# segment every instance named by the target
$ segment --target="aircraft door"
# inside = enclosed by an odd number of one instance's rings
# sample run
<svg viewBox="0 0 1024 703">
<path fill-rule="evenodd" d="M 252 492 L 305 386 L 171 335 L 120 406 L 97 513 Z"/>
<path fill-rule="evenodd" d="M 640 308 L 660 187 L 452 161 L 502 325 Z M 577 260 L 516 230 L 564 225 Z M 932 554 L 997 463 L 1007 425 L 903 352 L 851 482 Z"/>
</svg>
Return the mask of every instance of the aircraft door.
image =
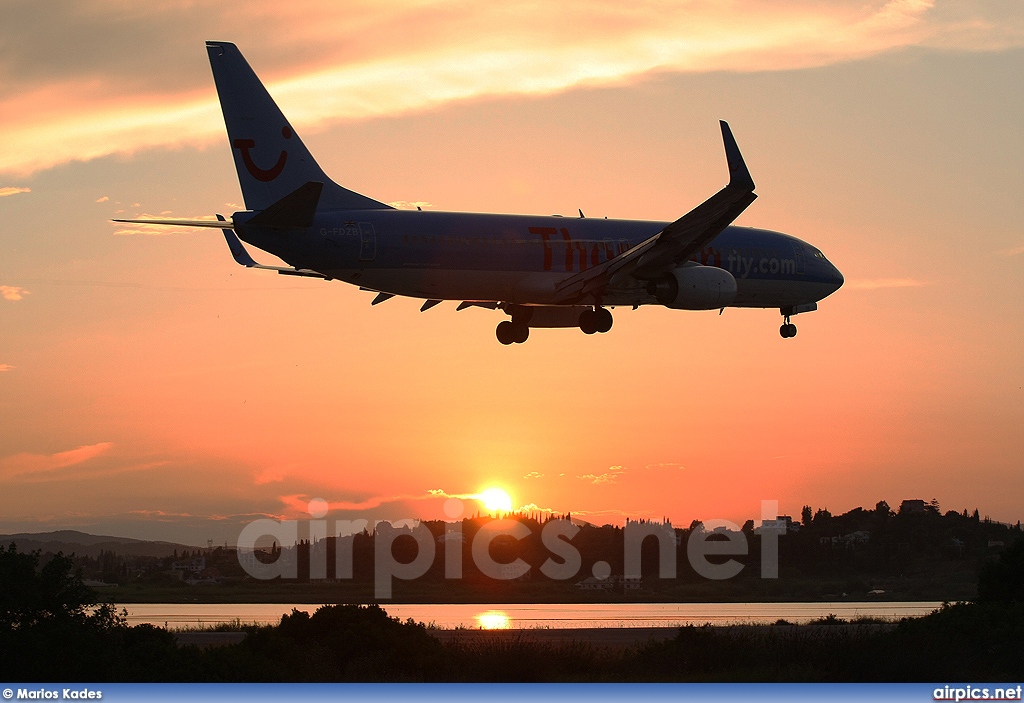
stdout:
<svg viewBox="0 0 1024 703">
<path fill-rule="evenodd" d="M 794 243 L 793 245 L 793 249 L 795 261 L 795 267 L 797 275 L 805 275 L 805 266 L 803 254 L 803 245 Z"/>
<path fill-rule="evenodd" d="M 360 246 L 360 254 L 359 259 L 362 261 L 371 261 L 375 259 L 376 251 L 376 242 L 375 231 L 371 223 L 359 222 Z"/>
</svg>

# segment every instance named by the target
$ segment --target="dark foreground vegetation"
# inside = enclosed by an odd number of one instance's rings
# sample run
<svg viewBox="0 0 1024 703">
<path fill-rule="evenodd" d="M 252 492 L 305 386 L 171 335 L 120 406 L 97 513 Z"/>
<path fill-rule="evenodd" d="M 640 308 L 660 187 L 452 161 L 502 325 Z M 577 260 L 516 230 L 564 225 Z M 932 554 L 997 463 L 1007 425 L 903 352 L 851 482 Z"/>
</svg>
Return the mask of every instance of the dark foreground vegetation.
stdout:
<svg viewBox="0 0 1024 703">
<path fill-rule="evenodd" d="M 642 544 L 641 585 L 614 578 L 602 588 L 588 589 L 585 580 L 597 562 L 604 562 L 618 578 L 625 574 L 625 528 L 584 524 L 570 542 L 580 555 L 580 568 L 576 576 L 551 578 L 540 568 L 552 555 L 540 535 L 551 516 L 532 514 L 505 515 L 530 531 L 522 540 L 503 535 L 491 542 L 490 553 L 501 564 L 521 559 L 532 568 L 515 580 L 498 580 L 485 576 L 476 565 L 471 548 L 479 532 L 494 518 L 481 515 L 454 523 L 422 522 L 439 544 L 453 528 L 461 535 L 463 578 L 447 579 L 445 561 L 448 548 L 438 548 L 424 573 L 412 580 L 395 579 L 392 603 L 794 602 L 859 600 L 928 601 L 963 601 L 976 599 L 979 569 L 1022 535 L 1020 525 L 1003 524 L 966 509 L 941 512 L 936 501 L 906 500 L 895 510 L 882 500 L 872 509 L 856 508 L 840 515 L 805 505 L 799 518 L 779 516 L 786 529 L 777 533 L 779 578 L 762 578 L 763 531 L 749 519 L 737 530 L 717 529 L 709 532 L 699 519 L 685 528 L 664 523 L 662 537 L 675 540 L 674 566 L 668 567 L 673 577 L 663 578 L 659 538 L 649 536 Z M 375 601 L 376 534 L 367 532 L 286 546 L 272 545 L 248 554 L 226 546 L 201 548 L 65 532 L 20 536 L 8 540 L 41 551 L 43 562 L 58 551 L 72 555 L 74 566 L 112 601 L 120 603 L 371 603 Z M 728 556 L 743 567 L 731 578 L 715 581 L 697 572 L 689 559 L 690 541 L 737 540 L 741 551 Z M 239 560 L 249 560 L 293 566 L 292 575 L 265 580 L 252 578 Z M 392 542 L 392 556 L 405 564 L 420 556 L 416 541 L 407 533 Z M 351 571 L 338 570 L 339 548 L 350 557 Z M 311 578 L 311 563 L 323 561 L 326 577 Z"/>
<path fill-rule="evenodd" d="M 0 549 L 0 658 L 7 679 L 26 681 L 616 681 L 848 681 L 1020 680 L 1024 675 L 1020 646 L 1024 638 L 1024 541 L 1019 541 L 982 570 L 977 602 L 950 604 L 927 617 L 905 620 L 892 627 L 844 622 L 829 618 L 812 625 L 733 628 L 686 627 L 674 639 L 623 649 L 597 648 L 580 643 L 547 645 L 522 639 L 441 643 L 424 625 L 392 619 L 377 606 L 325 606 L 312 615 L 295 611 L 275 627 L 248 627 L 246 639 L 236 644 L 205 649 L 178 646 L 171 631 L 144 625 L 129 627 L 111 605 L 95 605 L 95 596 L 71 570 L 71 560 L 58 555 L 40 568 L 38 555 Z"/>
</svg>

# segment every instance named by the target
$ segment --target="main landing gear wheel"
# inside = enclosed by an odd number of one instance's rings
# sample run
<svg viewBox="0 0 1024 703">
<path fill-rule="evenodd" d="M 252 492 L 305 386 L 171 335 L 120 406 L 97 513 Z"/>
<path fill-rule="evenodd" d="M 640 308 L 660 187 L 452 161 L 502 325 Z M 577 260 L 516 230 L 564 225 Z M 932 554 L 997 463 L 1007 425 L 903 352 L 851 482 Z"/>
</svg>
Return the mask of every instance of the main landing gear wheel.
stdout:
<svg viewBox="0 0 1024 703">
<path fill-rule="evenodd" d="M 496 330 L 496 336 L 499 342 L 504 345 L 508 345 L 514 343 L 523 343 L 529 338 L 529 327 L 521 324 L 516 324 L 508 319 L 498 324 Z"/>
<path fill-rule="evenodd" d="M 584 334 L 591 335 L 597 332 L 598 322 L 598 314 L 593 310 L 587 309 L 582 312 L 579 317 L 579 327 Z"/>
<path fill-rule="evenodd" d="M 611 312 L 604 308 L 584 310 L 580 315 L 579 320 L 579 328 L 586 334 L 603 333 L 607 332 L 611 329 L 613 322 L 613 318 Z"/>
</svg>

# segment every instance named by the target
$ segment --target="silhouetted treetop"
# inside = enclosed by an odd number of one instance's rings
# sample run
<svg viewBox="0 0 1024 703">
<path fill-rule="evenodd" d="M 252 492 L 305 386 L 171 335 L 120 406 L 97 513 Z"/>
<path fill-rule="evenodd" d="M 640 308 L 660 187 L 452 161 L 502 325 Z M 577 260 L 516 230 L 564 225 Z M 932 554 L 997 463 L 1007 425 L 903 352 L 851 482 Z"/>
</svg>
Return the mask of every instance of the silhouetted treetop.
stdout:
<svg viewBox="0 0 1024 703">
<path fill-rule="evenodd" d="M 0 627 L 15 629 L 31 626 L 47 620 L 58 621 L 84 621 L 89 615 L 86 608 L 96 603 L 96 593 L 85 585 L 74 570 L 72 559 L 59 553 L 39 569 L 40 555 L 38 551 L 26 554 L 18 552 L 12 543 L 6 550 L 0 547 Z"/>
</svg>

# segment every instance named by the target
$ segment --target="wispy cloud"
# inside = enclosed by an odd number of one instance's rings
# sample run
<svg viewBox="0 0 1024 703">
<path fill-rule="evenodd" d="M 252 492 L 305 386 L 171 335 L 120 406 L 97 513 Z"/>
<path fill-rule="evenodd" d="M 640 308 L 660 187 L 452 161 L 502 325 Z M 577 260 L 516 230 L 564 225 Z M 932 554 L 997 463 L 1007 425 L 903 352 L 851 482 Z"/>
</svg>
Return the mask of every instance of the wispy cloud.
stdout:
<svg viewBox="0 0 1024 703">
<path fill-rule="evenodd" d="M 29 294 L 29 291 L 21 287 L 5 285 L 0 285 L 0 296 L 6 300 L 11 301 L 21 301 L 25 295 Z"/>
<path fill-rule="evenodd" d="M 26 193 L 31 192 L 31 189 L 26 187 L 0 187 L 0 197 L 10 196 L 22 193 Z"/>
<path fill-rule="evenodd" d="M 154 236 L 167 236 L 183 230 L 189 232 L 198 232 L 203 228 L 180 226 L 169 226 L 141 223 L 133 223 L 129 224 L 110 222 L 118 228 L 113 232 L 113 236 L 133 236 L 137 235 Z M 146 213 L 133 216 L 129 219 L 161 218 L 166 219 L 172 217 L 172 211 L 163 211 L 158 216 Z M 207 216 L 197 216 L 183 219 L 214 219 Z"/>
<path fill-rule="evenodd" d="M 664 468 L 671 469 L 683 469 L 686 467 L 682 464 L 677 462 L 659 462 L 657 463 L 647 464 L 644 469 L 660 469 Z"/>
<path fill-rule="evenodd" d="M 47 473 L 82 464 L 109 452 L 114 446 L 112 442 L 102 442 L 96 444 L 80 446 L 74 449 L 47 455 L 43 454 L 20 453 L 0 459 L 0 476 L 6 478 L 21 477 Z"/>
<path fill-rule="evenodd" d="M 583 480 L 592 484 L 596 485 L 612 483 L 616 483 L 620 477 L 626 473 L 627 469 L 625 466 L 618 465 L 614 465 L 609 467 L 608 471 L 598 474 L 586 474 L 577 476 L 578 479 Z"/>
<path fill-rule="evenodd" d="M 889 288 L 897 288 L 920 287 L 930 285 L 930 282 L 912 278 L 882 278 L 878 279 L 855 279 L 846 282 L 846 288 L 850 289 L 871 290 Z"/>
<path fill-rule="evenodd" d="M 181 518 L 192 518 L 197 516 L 195 514 L 182 512 L 172 512 L 160 510 L 145 509 L 127 511 L 126 515 L 140 516 L 161 521 L 176 521 Z M 201 517 L 212 520 L 212 516 L 205 515 Z"/>
<path fill-rule="evenodd" d="M 1024 245 L 1013 248 L 1010 248 L 1002 250 L 999 252 L 1001 256 L 1010 257 L 1015 256 L 1024 253 Z"/>
<path fill-rule="evenodd" d="M 103 203 L 109 201 L 109 196 L 103 196 L 95 200 L 96 203 Z"/>
<path fill-rule="evenodd" d="M 7 372 L 12 370 L 17 368 L 13 366 L 8 364 L 0 364 L 0 373 Z"/>
<path fill-rule="evenodd" d="M 283 481 L 288 476 L 288 470 L 277 467 L 268 467 L 259 471 L 254 477 L 254 481 L 255 485 L 264 485 Z"/>
<path fill-rule="evenodd" d="M 438 497 L 431 491 L 426 493 L 383 496 L 374 496 L 359 500 L 353 501 L 325 499 L 329 511 L 359 511 L 372 510 L 388 504 L 403 503 L 426 500 Z M 309 505 L 313 497 L 304 494 L 279 495 L 279 500 L 293 513 L 305 515 L 309 513 Z"/>
<path fill-rule="evenodd" d="M 114 236 L 134 236 L 138 235 L 151 236 L 166 236 L 172 234 L 173 230 L 169 227 L 162 227 L 155 225 L 139 224 L 135 224 L 128 226 L 119 223 L 119 227 L 113 233 Z"/>
<path fill-rule="evenodd" d="M 521 513 L 541 513 L 550 516 L 556 515 L 567 511 L 559 511 L 555 509 L 547 507 L 543 507 L 531 502 L 514 509 L 514 512 Z"/>
<path fill-rule="evenodd" d="M 396 0 L 385 3 L 312 3 L 284 11 L 278 2 L 246 3 L 247 22 L 239 22 L 236 11 L 202 6 L 211 35 L 229 33 L 253 59 L 254 66 L 300 131 L 319 128 L 339 119 L 362 119 L 394 115 L 476 97 L 554 93 L 578 86 L 618 84 L 655 71 L 765 71 L 820 66 L 907 46 L 936 45 L 952 50 L 1024 44 L 1023 20 L 1012 14 L 996 22 L 968 8 L 954 17 L 935 12 L 935 0 L 739 0 L 729 3 L 666 3 L 659 0 L 584 0 L 540 5 L 524 0 L 495 3 Z M 218 106 L 205 75 L 179 53 L 197 10 L 184 2 L 166 4 L 147 18 L 135 12 L 123 31 L 111 18 L 105 33 L 122 31 L 132 46 L 140 35 L 160 37 L 138 61 L 124 62 L 103 52 L 82 52 L 87 65 L 68 66 L 42 57 L 31 63 L 21 53 L 0 61 L 0 76 L 9 76 L 0 112 L 8 116 L 0 131 L 0 148 L 7 171 L 27 173 L 66 162 L 155 147 L 209 144 L 224 137 Z M 139 33 L 139 23 L 160 21 L 160 32 Z M 273 40 L 254 28 L 274 25 Z M 26 56 L 34 50 L 31 40 L 18 45 Z M 958 41 L 964 27 L 970 27 L 970 38 Z M 153 92 L 153 85 L 173 87 L 165 92 Z M 388 35 L 388 43 L 366 39 Z"/>
<path fill-rule="evenodd" d="M 388 205 L 397 209 L 404 209 L 427 208 L 433 207 L 432 203 L 425 201 L 410 201 L 401 200 L 397 201 L 387 202 Z"/>
<path fill-rule="evenodd" d="M 595 485 L 618 482 L 619 475 L 608 473 L 603 473 L 601 474 L 587 474 L 578 476 L 579 479 L 586 481 Z"/>
</svg>

